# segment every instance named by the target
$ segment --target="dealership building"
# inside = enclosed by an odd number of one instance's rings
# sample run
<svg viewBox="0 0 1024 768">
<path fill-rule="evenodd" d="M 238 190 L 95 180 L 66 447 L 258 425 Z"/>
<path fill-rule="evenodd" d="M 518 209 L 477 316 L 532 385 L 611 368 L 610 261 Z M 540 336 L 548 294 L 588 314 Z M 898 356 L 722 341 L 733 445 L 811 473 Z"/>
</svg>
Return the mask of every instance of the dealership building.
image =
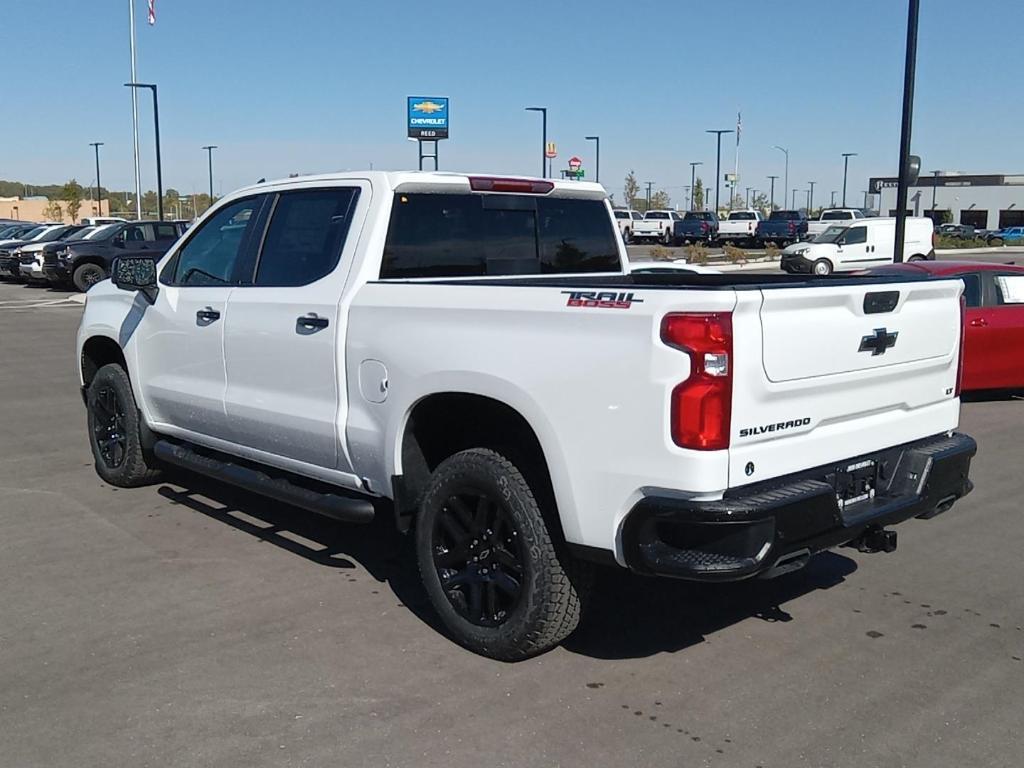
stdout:
<svg viewBox="0 0 1024 768">
<path fill-rule="evenodd" d="M 1011 226 L 1024 226 L 1024 174 L 965 174 L 945 172 L 935 175 L 922 175 L 916 184 L 909 188 L 907 213 L 911 215 L 929 216 L 938 221 L 945 220 L 955 223 L 970 225 L 976 228 L 993 230 Z M 896 212 L 897 177 L 874 177 L 869 180 L 869 190 L 874 195 L 880 195 L 880 215 L 894 216 Z"/>
</svg>

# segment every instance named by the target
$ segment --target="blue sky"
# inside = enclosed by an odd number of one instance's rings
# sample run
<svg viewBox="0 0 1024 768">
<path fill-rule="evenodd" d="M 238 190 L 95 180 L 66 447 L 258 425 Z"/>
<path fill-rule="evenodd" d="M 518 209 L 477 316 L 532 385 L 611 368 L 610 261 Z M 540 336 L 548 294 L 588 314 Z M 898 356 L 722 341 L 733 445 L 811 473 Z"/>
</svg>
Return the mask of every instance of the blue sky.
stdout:
<svg viewBox="0 0 1024 768">
<path fill-rule="evenodd" d="M 207 186 L 205 144 L 215 144 L 215 187 L 218 194 L 265 177 L 345 169 L 414 167 L 415 145 L 405 139 L 404 108 L 406 95 L 451 96 L 452 138 L 440 146 L 441 169 L 536 174 L 540 150 L 540 118 L 523 107 L 549 106 L 549 139 L 559 142 L 558 168 L 575 153 L 593 175 L 592 145 L 583 136 L 602 136 L 602 182 L 621 198 L 622 178 L 629 168 L 682 203 L 691 161 L 703 161 L 703 177 L 713 176 L 714 140 L 705 129 L 735 127 L 737 110 L 743 113 L 739 186 L 767 189 L 767 174 L 783 175 L 783 155 L 772 145 L 790 148 L 790 188 L 804 189 L 815 179 L 815 200 L 823 201 L 842 185 L 842 152 L 859 152 L 849 165 L 851 203 L 872 175 L 894 174 L 897 162 L 906 11 L 905 0 L 669 2 L 435 0 L 429 3 L 334 0 L 157 0 L 157 26 L 145 24 L 146 0 L 136 0 L 139 80 L 159 83 L 165 187 L 202 192 Z M 3 23 L 11 99 L 0 127 L 0 178 L 52 184 L 73 175 L 85 185 L 94 178 L 91 141 L 102 141 L 103 185 L 122 189 L 132 187 L 131 140 L 127 0 L 35 0 L 5 3 Z M 1024 172 L 1020 127 L 1024 104 L 1014 86 L 1024 65 L 1024 49 L 1015 38 L 1024 25 L 1024 4 L 1003 0 L 924 0 L 920 30 L 914 146 L 926 171 Z M 146 92 L 140 110 L 144 188 L 155 188 L 150 101 Z M 723 137 L 723 171 L 732 169 L 733 140 Z"/>
</svg>

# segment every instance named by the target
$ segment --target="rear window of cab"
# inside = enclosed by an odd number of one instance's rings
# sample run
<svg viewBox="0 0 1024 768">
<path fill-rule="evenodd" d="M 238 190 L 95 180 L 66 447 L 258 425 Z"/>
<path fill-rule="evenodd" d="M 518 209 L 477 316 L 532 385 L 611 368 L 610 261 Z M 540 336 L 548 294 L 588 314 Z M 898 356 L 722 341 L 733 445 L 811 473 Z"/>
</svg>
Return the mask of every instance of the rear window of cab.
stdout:
<svg viewBox="0 0 1024 768">
<path fill-rule="evenodd" d="M 617 232 L 604 201 L 572 198 L 536 197 L 527 195 L 398 193 L 395 197 L 384 252 L 380 278 L 396 279 L 621 272 Z"/>
</svg>

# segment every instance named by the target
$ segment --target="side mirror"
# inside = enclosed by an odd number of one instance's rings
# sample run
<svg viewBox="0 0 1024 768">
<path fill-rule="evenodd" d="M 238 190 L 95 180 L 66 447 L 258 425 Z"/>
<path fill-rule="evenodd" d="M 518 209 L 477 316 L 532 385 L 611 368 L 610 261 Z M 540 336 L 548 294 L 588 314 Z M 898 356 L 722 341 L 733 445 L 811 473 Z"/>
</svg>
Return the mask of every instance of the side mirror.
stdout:
<svg viewBox="0 0 1024 768">
<path fill-rule="evenodd" d="M 152 258 L 140 256 L 123 256 L 115 259 L 112 266 L 111 280 L 116 287 L 122 290 L 143 292 L 151 302 L 155 300 L 158 290 L 156 261 Z"/>
</svg>

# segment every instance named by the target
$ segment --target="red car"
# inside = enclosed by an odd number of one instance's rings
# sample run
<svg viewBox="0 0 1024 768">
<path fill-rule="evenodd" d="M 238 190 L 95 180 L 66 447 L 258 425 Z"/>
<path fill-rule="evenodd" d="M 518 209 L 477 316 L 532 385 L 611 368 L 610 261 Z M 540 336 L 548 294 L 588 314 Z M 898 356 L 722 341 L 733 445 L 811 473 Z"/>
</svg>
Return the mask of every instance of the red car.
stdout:
<svg viewBox="0 0 1024 768">
<path fill-rule="evenodd" d="M 936 277 L 960 277 L 965 282 L 965 339 L 962 386 L 963 391 L 997 389 L 1024 389 L 1024 266 L 993 263 L 942 261 L 921 261 L 877 268 L 867 271 L 871 274 L 924 274 Z"/>
</svg>

